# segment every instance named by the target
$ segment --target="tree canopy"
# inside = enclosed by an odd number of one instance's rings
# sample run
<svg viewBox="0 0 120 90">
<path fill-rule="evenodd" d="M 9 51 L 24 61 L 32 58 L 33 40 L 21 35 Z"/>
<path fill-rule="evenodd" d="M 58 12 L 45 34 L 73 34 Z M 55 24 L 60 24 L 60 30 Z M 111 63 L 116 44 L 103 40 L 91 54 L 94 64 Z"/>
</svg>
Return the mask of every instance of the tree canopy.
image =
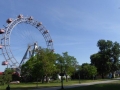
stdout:
<svg viewBox="0 0 120 90">
<path fill-rule="evenodd" d="M 42 79 L 42 82 L 46 76 L 46 80 L 49 80 L 47 78 L 49 77 L 47 76 L 52 76 L 56 74 L 56 76 L 62 72 L 66 73 L 65 74 L 67 78 L 68 75 L 70 75 L 76 70 L 76 66 L 78 65 L 77 59 L 72 56 L 68 55 L 68 52 L 66 52 L 62 53 L 62 55 L 54 53 L 47 49 L 40 49 L 42 50 L 38 50 L 35 56 L 30 58 L 26 63 L 22 65 L 22 76 L 27 78 L 24 78 L 28 80 L 32 78 L 31 77 L 35 79 L 36 77 L 36 80 Z M 62 67 L 62 71 L 61 70 Z"/>
<path fill-rule="evenodd" d="M 64 72 L 66 76 L 66 82 L 67 80 L 67 76 L 70 75 L 71 75 L 75 72 L 78 65 L 78 63 L 75 57 L 73 56 L 68 55 L 68 52 L 64 52 L 64 53 L 61 54 L 63 55 L 57 54 L 56 53 L 57 59 L 56 60 L 56 64 L 58 72 L 59 74 L 61 72 L 60 68 L 62 67 L 62 72 Z"/>
<path fill-rule="evenodd" d="M 47 76 L 52 74 L 55 70 L 55 66 L 54 65 L 56 58 L 55 59 L 55 54 L 48 49 L 40 49 L 42 50 L 38 50 L 36 55 L 33 57 L 29 59 L 31 60 L 29 60 L 23 65 L 22 66 L 22 73 L 24 77 L 24 75 L 27 76 L 25 75 L 32 76 L 33 78 L 37 78 L 35 79 L 37 80 L 41 78 L 44 79 L 45 75 L 47 78 Z"/>
<path fill-rule="evenodd" d="M 90 56 L 91 62 L 91 64 L 96 66 L 98 71 L 98 73 L 102 75 L 102 78 L 104 78 L 104 74 L 105 75 L 111 72 L 112 73 L 113 73 L 117 70 L 119 69 L 119 64 L 120 50 L 120 44 L 116 42 L 113 42 L 109 40 L 99 40 L 97 43 L 97 45 L 99 49 L 99 51 L 97 53 L 93 54 Z"/>
<path fill-rule="evenodd" d="M 86 77 L 88 79 L 93 77 L 97 75 L 97 68 L 93 65 L 91 65 L 87 63 L 84 63 L 79 67 L 78 74 L 80 74 L 81 77 L 85 79 Z"/>
</svg>

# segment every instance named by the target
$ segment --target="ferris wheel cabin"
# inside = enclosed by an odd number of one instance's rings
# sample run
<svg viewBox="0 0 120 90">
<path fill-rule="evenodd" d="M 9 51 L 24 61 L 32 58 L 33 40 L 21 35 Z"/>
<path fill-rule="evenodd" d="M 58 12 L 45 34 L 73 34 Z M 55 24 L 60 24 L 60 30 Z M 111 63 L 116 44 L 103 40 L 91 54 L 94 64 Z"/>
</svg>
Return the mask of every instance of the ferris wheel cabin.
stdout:
<svg viewBox="0 0 120 90">
<path fill-rule="evenodd" d="M 2 34 L 6 31 L 4 29 L 0 29 L 0 34 Z"/>
<path fill-rule="evenodd" d="M 43 24 L 40 22 L 37 24 L 37 28 L 38 27 Z"/>
<path fill-rule="evenodd" d="M 23 18 L 23 16 L 21 13 L 19 16 L 18 14 L 18 18 L 21 18 L 19 19 Z"/>
<path fill-rule="evenodd" d="M 3 60 L 2 65 L 8 65 L 8 61 L 4 61 Z"/>
<path fill-rule="evenodd" d="M 31 16 L 27 19 L 29 20 L 33 20 L 33 17 Z"/>
<path fill-rule="evenodd" d="M 6 22 L 8 23 L 8 24 L 12 22 L 12 19 L 10 18 L 8 19 L 7 20 Z"/>
<path fill-rule="evenodd" d="M 46 30 L 43 32 L 45 34 L 49 32 L 50 31 Z"/>
<path fill-rule="evenodd" d="M 0 49 L 2 49 L 2 45 L 0 45 Z"/>
<path fill-rule="evenodd" d="M 52 38 L 50 41 L 49 39 L 49 43 L 53 42 Z"/>
</svg>

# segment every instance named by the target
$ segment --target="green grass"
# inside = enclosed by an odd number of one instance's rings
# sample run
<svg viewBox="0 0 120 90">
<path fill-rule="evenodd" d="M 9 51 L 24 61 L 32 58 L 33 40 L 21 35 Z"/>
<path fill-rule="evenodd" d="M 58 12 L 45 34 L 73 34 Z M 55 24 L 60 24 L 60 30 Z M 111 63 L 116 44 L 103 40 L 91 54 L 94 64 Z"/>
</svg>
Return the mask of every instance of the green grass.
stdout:
<svg viewBox="0 0 120 90">
<path fill-rule="evenodd" d="M 115 82 L 107 83 L 103 84 L 99 84 L 87 86 L 78 87 L 66 89 L 64 90 L 120 90 L 120 81 Z"/>
<path fill-rule="evenodd" d="M 32 83 L 26 83 L 14 84 L 10 84 L 11 89 L 14 90 L 31 90 L 35 88 L 37 88 L 36 85 L 36 83 L 34 82 Z M 61 82 L 59 81 L 60 82 L 56 81 L 52 81 L 54 82 L 47 83 L 41 84 L 43 83 L 38 83 L 38 87 L 41 88 L 52 87 L 56 87 L 61 86 Z M 72 85 L 75 84 L 79 84 L 79 80 L 73 80 L 66 82 L 64 79 L 64 86 Z M 98 81 L 104 81 L 104 79 L 99 79 L 101 80 L 80 80 L 80 83 L 95 82 Z M 6 90 L 4 89 L 8 86 L 6 85 L 2 86 L 0 86 L 0 90 Z M 70 89 L 70 90 L 74 90 L 72 89 Z M 80 89 L 75 89 L 78 90 Z M 80 88 L 81 88 L 81 87 L 80 86 Z M 84 88 L 84 87 L 83 86 L 83 88 Z M 114 89 L 113 88 L 113 90 L 114 90 Z M 68 90 L 69 90 L 69 89 L 68 89 Z"/>
</svg>

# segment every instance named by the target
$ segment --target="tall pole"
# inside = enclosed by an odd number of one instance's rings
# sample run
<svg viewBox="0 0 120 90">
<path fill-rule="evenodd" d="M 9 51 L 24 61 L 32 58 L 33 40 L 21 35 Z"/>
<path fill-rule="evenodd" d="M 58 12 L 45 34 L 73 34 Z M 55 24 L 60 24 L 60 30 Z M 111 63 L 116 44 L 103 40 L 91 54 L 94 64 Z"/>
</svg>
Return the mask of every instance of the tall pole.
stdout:
<svg viewBox="0 0 120 90">
<path fill-rule="evenodd" d="M 62 63 L 61 66 L 61 89 L 65 89 L 63 87 L 63 76 L 62 73 L 63 75 L 62 70 Z"/>
<path fill-rule="evenodd" d="M 80 70 L 79 72 L 79 84 L 80 82 Z"/>
<path fill-rule="evenodd" d="M 10 90 L 9 82 L 10 83 L 8 76 L 8 63 L 7 65 L 7 73 L 8 83 L 8 87 L 7 85 L 6 90 Z"/>
</svg>

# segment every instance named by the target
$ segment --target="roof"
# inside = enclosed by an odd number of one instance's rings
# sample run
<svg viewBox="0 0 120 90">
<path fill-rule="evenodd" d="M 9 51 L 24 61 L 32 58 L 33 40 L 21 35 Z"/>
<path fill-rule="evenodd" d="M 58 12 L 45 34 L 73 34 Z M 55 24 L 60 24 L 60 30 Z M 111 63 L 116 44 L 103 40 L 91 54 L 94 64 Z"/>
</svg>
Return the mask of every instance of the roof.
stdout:
<svg viewBox="0 0 120 90">
<path fill-rule="evenodd" d="M 3 75 L 3 72 L 0 72 L 0 75 Z"/>
</svg>

